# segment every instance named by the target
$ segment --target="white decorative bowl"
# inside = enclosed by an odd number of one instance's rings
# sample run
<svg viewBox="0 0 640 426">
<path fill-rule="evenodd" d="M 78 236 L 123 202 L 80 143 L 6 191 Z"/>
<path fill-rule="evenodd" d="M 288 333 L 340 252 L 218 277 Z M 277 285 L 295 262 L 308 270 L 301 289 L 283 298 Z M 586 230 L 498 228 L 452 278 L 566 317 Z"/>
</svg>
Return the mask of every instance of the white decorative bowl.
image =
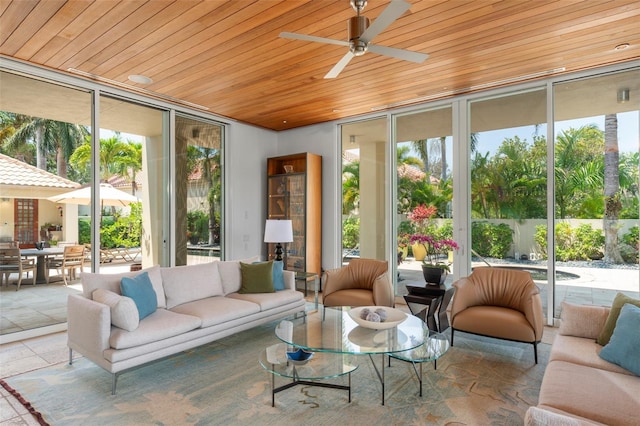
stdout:
<svg viewBox="0 0 640 426">
<path fill-rule="evenodd" d="M 348 313 L 353 320 L 360 326 L 366 328 L 380 330 L 392 328 L 406 320 L 407 314 L 400 310 L 388 307 L 372 306 L 365 307 L 355 307 L 348 311 Z M 379 309 L 383 309 L 387 315 L 386 321 L 382 322 L 374 322 L 365 320 L 360 317 L 360 312 L 365 309 L 369 309 L 372 313 Z"/>
</svg>

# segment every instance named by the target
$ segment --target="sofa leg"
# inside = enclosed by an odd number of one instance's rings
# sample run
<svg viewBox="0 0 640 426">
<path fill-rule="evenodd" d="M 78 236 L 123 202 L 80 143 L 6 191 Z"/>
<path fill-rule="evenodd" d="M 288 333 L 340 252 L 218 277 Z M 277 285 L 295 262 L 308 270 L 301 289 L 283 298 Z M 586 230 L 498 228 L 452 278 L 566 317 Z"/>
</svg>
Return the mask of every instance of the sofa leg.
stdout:
<svg viewBox="0 0 640 426">
<path fill-rule="evenodd" d="M 537 347 L 537 342 L 533 342 L 534 352 L 535 365 L 536 364 L 538 364 L 538 360 Z"/>
<path fill-rule="evenodd" d="M 115 395 L 116 393 L 117 380 L 118 376 L 117 373 L 112 373 L 112 392 L 111 390 L 112 395 Z"/>
<path fill-rule="evenodd" d="M 72 365 L 73 361 L 73 352 L 71 348 L 69 348 L 69 365 Z"/>
</svg>

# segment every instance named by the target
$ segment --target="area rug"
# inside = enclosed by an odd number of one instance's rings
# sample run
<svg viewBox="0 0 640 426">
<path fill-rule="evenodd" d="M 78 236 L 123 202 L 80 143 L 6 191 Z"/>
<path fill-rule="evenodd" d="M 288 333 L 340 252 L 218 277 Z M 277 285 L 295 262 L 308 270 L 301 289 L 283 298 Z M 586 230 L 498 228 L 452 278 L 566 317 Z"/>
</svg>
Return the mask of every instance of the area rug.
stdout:
<svg viewBox="0 0 640 426">
<path fill-rule="evenodd" d="M 375 371 L 367 356 L 354 357 L 359 367 L 352 375 L 352 402 L 344 390 L 305 386 L 296 386 L 276 394 L 275 407 L 271 406 L 271 376 L 258 363 L 259 353 L 266 347 L 279 342 L 274 335 L 276 321 L 125 373 L 119 377 L 116 396 L 110 394 L 111 375 L 84 358 L 76 360 L 72 366 L 63 363 L 4 379 L 52 425 L 112 425 L 119 424 L 154 425 L 206 425 L 215 424 L 272 425 L 295 424 L 330 425 L 342 424 L 383 425 L 522 425 L 526 408 L 537 403 L 539 388 L 550 351 L 550 344 L 539 344 L 539 364 L 534 364 L 532 346 L 457 333 L 455 344 L 438 362 L 436 371 L 431 363 L 424 365 L 423 397 L 418 396 L 418 383 L 409 363 L 393 360 L 390 368 L 385 368 L 386 390 L 385 406 L 381 405 L 381 388 Z M 332 379 L 330 383 L 347 384 L 347 377 Z M 287 379 L 276 377 L 276 386 L 285 384 Z"/>
</svg>

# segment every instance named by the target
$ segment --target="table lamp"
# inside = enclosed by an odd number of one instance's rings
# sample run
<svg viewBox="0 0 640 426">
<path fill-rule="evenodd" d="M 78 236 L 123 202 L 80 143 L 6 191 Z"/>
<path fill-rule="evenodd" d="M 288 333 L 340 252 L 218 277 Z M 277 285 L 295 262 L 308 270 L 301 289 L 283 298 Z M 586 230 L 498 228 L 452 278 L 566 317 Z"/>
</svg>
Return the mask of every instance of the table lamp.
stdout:
<svg viewBox="0 0 640 426">
<path fill-rule="evenodd" d="M 276 243 L 275 258 L 276 261 L 282 261 L 283 249 L 281 243 L 293 242 L 292 220 L 266 220 L 264 239 L 264 243 Z"/>
</svg>

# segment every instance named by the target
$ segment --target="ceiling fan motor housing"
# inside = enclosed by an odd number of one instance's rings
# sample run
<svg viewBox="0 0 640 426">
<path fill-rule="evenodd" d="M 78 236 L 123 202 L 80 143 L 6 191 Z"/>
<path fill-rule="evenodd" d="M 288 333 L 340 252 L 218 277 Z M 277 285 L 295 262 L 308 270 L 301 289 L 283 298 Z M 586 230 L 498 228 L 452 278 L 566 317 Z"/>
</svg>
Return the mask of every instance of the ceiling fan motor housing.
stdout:
<svg viewBox="0 0 640 426">
<path fill-rule="evenodd" d="M 350 18 L 348 22 L 348 33 L 349 41 L 351 44 L 350 49 L 353 54 L 357 56 L 363 55 L 367 49 L 367 43 L 360 40 L 360 37 L 369 26 L 370 22 L 368 18 L 364 16 L 355 16 Z"/>
</svg>

